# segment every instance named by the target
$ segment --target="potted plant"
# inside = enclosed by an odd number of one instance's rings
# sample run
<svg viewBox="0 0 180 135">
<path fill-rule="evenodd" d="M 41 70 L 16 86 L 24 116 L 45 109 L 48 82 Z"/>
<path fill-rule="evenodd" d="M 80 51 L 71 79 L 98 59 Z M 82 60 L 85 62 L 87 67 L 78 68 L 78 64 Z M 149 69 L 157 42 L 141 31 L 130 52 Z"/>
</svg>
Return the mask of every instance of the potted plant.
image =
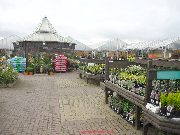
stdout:
<svg viewBox="0 0 180 135">
<path fill-rule="evenodd" d="M 26 68 L 23 74 L 25 75 L 28 75 L 28 72 Z"/>
<path fill-rule="evenodd" d="M 48 75 L 53 75 L 54 70 L 51 66 L 49 69 L 48 67 Z"/>
<path fill-rule="evenodd" d="M 175 98 L 175 94 L 171 92 L 170 92 L 167 97 L 167 107 L 166 111 L 167 109 L 166 115 L 168 118 L 172 118 L 173 116 L 174 110 L 175 100 L 174 96 Z"/>
<path fill-rule="evenodd" d="M 166 93 L 161 93 L 160 98 L 160 115 L 165 115 L 166 113 L 167 99 L 166 101 L 167 98 Z"/>
<path fill-rule="evenodd" d="M 175 110 L 175 117 L 180 117 L 180 92 L 179 92 L 175 94 L 175 106 L 174 104 Z"/>
<path fill-rule="evenodd" d="M 33 75 L 33 71 L 34 69 L 33 68 L 29 66 L 30 67 L 26 67 L 28 68 L 26 69 L 29 75 Z"/>
</svg>

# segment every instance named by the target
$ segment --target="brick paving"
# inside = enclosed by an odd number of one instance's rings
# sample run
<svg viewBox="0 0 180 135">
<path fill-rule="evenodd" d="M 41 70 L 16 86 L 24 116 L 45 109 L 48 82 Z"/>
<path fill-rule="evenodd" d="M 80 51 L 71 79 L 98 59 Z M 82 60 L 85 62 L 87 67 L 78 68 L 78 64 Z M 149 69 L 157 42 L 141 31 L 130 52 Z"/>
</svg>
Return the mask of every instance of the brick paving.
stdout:
<svg viewBox="0 0 180 135">
<path fill-rule="evenodd" d="M 71 135 L 90 134 L 90 130 L 95 133 L 102 131 L 98 135 L 105 134 L 105 129 L 107 135 L 139 135 L 143 132 L 134 129 L 133 127 L 110 109 L 104 102 L 104 92 L 97 86 L 85 83 L 85 81 L 79 78 L 76 72 L 71 73 L 59 74 L 55 74 L 54 76 L 42 75 L 27 76 L 21 75 L 18 77 L 20 78 L 17 84 L 11 88 L 0 89 L 0 134 L 3 135 Z"/>
</svg>

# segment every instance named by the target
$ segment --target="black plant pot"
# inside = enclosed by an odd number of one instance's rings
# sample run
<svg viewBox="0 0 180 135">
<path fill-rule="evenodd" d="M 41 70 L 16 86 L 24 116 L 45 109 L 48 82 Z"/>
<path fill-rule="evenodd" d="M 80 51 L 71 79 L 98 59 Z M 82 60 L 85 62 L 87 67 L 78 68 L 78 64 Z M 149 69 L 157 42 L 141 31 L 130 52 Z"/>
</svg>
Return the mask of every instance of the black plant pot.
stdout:
<svg viewBox="0 0 180 135">
<path fill-rule="evenodd" d="M 109 106 L 111 109 L 112 107 L 112 103 L 110 101 Z"/>
<path fill-rule="evenodd" d="M 121 109 L 119 111 L 119 113 L 122 117 L 123 113 L 123 110 Z"/>
<path fill-rule="evenodd" d="M 127 112 L 126 117 L 127 122 L 129 119 L 129 114 Z"/>
<path fill-rule="evenodd" d="M 122 116 L 124 117 L 122 118 L 126 118 L 126 114 L 128 113 L 124 112 L 123 112 Z"/>
<path fill-rule="evenodd" d="M 140 126 L 143 127 L 143 123 L 144 122 L 140 121 Z M 135 123 L 135 122 L 134 121 L 134 123 Z"/>
<path fill-rule="evenodd" d="M 180 110 L 176 110 L 174 113 L 174 114 L 176 118 L 180 118 Z"/>
<path fill-rule="evenodd" d="M 120 114 L 120 110 L 121 109 L 117 108 L 116 113 L 119 114 Z"/>
<path fill-rule="evenodd" d="M 163 108 L 161 108 L 160 111 L 160 116 L 165 116 L 167 112 L 167 108 L 165 107 Z"/>
<path fill-rule="evenodd" d="M 174 112 L 172 110 L 171 112 L 167 111 L 166 114 L 167 119 L 168 118 L 172 118 L 174 114 Z"/>
</svg>

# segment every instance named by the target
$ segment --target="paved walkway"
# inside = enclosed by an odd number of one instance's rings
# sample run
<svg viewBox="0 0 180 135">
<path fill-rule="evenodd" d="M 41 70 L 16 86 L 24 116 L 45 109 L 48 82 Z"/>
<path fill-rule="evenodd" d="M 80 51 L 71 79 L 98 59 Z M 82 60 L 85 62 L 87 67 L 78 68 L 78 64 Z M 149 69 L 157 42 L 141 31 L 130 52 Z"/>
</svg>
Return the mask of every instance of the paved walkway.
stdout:
<svg viewBox="0 0 180 135">
<path fill-rule="evenodd" d="M 3 135 L 73 135 L 88 134 L 97 133 L 105 135 L 105 134 L 120 135 L 140 135 L 141 131 L 136 130 L 124 120 L 119 116 L 112 111 L 104 102 L 104 92 L 97 86 L 86 84 L 84 80 L 80 80 L 76 72 L 73 73 L 57 74 L 53 76 L 41 75 L 27 76 L 19 75 L 20 79 L 17 84 L 12 88 L 0 89 L 0 134 Z"/>
</svg>

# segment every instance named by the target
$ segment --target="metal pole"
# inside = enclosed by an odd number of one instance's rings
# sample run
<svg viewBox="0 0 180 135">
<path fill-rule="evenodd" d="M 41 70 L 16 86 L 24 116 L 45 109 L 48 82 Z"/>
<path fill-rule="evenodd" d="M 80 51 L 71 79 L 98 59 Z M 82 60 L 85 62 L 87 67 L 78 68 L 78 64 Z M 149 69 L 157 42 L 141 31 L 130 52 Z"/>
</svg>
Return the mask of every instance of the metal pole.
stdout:
<svg viewBox="0 0 180 135">
<path fill-rule="evenodd" d="M 28 42 L 24 41 L 25 45 L 24 43 L 25 47 L 25 52 L 26 64 L 26 69 L 28 66 L 28 56 L 27 47 L 27 43 Z"/>
</svg>

